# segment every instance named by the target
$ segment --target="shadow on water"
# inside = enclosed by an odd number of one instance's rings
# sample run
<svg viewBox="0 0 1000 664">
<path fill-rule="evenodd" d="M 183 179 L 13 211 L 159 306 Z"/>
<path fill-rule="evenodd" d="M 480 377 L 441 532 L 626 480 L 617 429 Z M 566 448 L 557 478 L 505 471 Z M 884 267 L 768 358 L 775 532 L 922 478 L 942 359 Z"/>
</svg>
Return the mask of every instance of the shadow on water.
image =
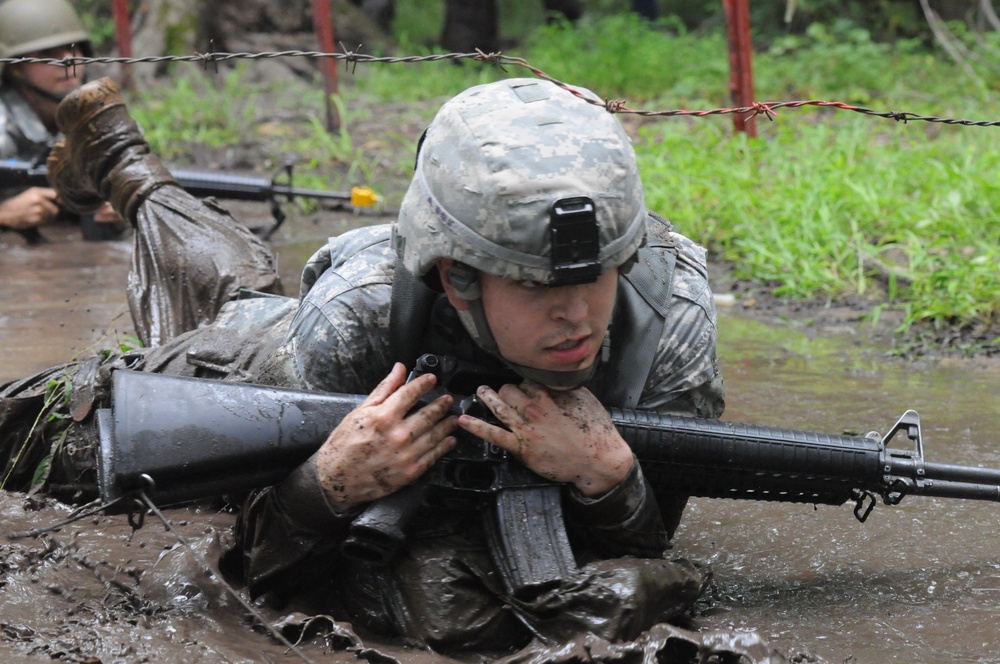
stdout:
<svg viewBox="0 0 1000 664">
<path fill-rule="evenodd" d="M 1000 604 L 1000 507 L 996 503 L 910 496 L 897 506 L 878 505 L 863 525 L 853 517 L 853 503 L 837 507 L 702 499 L 694 499 L 675 540 L 677 554 L 711 563 L 715 574 L 715 596 L 702 621 L 705 627 L 753 629 L 778 648 L 800 648 L 834 662 L 999 662 L 996 617 Z M 873 429 L 884 434 L 907 408 L 921 414 L 925 460 L 1000 468 L 1000 416 L 995 399 L 1000 392 L 1000 373 L 968 362 L 913 364 L 887 360 L 879 350 L 856 345 L 850 338 L 811 338 L 801 332 L 725 315 L 721 319 L 720 353 L 729 402 L 724 419 L 829 433 L 863 434 Z"/>
<path fill-rule="evenodd" d="M 839 507 L 693 499 L 675 540 L 674 554 L 709 563 L 714 571 L 714 592 L 697 624 L 705 629 L 754 630 L 778 650 L 809 652 L 829 662 L 999 662 L 996 616 L 1000 607 L 1000 506 L 985 502 L 909 497 L 896 507 L 878 505 L 864 525 L 856 521 L 850 504 Z M 103 655 L 105 661 L 140 661 L 144 657 L 166 661 L 284 661 L 289 653 L 248 628 L 241 611 L 196 579 L 198 572 L 165 572 L 162 554 L 177 543 L 156 524 L 132 534 L 123 517 L 100 517 L 38 540 L 0 541 L 0 580 L 6 599 L 0 603 L 1 639 L 20 653 L 74 659 L 66 652 Z M 1000 392 L 1000 374 L 970 362 L 912 364 L 887 360 L 879 348 L 868 348 L 849 337 L 813 338 L 793 328 L 768 326 L 723 313 L 720 352 L 728 393 L 727 420 L 830 433 L 886 432 L 906 409 L 918 410 L 922 418 L 925 455 L 928 461 L 1000 467 L 1000 418 L 995 398 Z M 124 289 L 132 242 L 80 243 L 73 229 L 56 229 L 48 246 L 27 247 L 4 235 L 0 269 L 4 292 L 0 306 L 0 382 L 30 374 L 131 334 Z M 286 291 L 295 295 L 300 267 L 325 238 L 358 221 L 347 219 L 337 227 L 289 225 L 275 241 Z M 20 500 L 11 496 L 0 499 L 4 531 L 39 527 L 62 518 L 66 511 L 56 505 L 25 513 Z M 233 517 L 180 510 L 172 515 L 192 539 L 227 531 Z"/>
</svg>

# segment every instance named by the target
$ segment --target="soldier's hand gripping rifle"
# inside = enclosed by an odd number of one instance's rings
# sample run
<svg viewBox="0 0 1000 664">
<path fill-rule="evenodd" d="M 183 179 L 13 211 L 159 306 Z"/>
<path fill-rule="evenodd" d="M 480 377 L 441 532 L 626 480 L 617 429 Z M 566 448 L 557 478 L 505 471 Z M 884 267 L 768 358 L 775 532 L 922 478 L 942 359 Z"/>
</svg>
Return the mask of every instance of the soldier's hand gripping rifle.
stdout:
<svg viewBox="0 0 1000 664">
<path fill-rule="evenodd" d="M 363 400 L 364 396 L 317 393 L 209 380 L 120 371 L 115 372 L 111 408 L 99 411 L 99 491 L 106 504 L 142 490 L 158 506 L 250 490 L 278 482 L 315 452 L 338 423 Z M 883 437 L 874 431 L 863 437 L 830 434 L 659 414 L 647 411 L 609 409 L 612 421 L 635 453 L 658 499 L 667 502 L 679 495 L 837 505 L 853 500 L 855 517 L 864 522 L 880 497 L 888 505 L 898 504 L 908 494 L 1000 502 L 1000 470 L 925 461 L 918 413 L 908 409 Z"/>
<path fill-rule="evenodd" d="M 290 202 L 296 198 L 305 198 L 323 201 L 335 201 L 339 204 L 349 204 L 355 208 L 370 207 L 378 201 L 378 197 L 369 187 L 353 187 L 349 193 L 300 188 L 292 186 L 292 165 L 284 165 L 280 175 L 273 178 L 241 175 L 216 171 L 174 168 L 169 169 L 172 175 L 185 190 L 197 197 L 215 197 L 220 199 L 270 203 L 272 215 L 276 223 L 263 235 L 266 240 L 283 224 L 286 216 L 281 206 L 281 197 Z M 46 165 L 12 159 L 0 161 L 0 187 L 7 188 L 49 187 Z M 279 177 L 285 179 L 281 183 Z"/>
</svg>

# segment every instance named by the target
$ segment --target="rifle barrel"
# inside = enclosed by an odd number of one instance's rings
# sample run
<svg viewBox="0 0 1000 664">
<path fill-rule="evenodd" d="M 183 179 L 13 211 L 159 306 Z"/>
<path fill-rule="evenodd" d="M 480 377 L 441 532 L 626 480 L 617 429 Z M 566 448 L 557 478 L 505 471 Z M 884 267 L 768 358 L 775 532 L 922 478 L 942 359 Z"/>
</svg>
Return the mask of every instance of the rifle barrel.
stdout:
<svg viewBox="0 0 1000 664">
<path fill-rule="evenodd" d="M 354 202 L 351 192 L 339 192 L 293 187 L 283 184 L 277 184 L 267 177 L 242 175 L 206 170 L 178 168 L 170 168 L 170 173 L 184 189 L 193 195 L 201 198 L 211 196 L 224 199 L 263 202 L 271 201 L 277 196 L 284 196 L 290 199 L 297 197 Z M 22 160 L 9 159 L 0 161 L 0 187 L 14 187 L 49 186 L 46 166 L 33 164 Z M 371 205 L 360 201 L 359 205 Z"/>
</svg>

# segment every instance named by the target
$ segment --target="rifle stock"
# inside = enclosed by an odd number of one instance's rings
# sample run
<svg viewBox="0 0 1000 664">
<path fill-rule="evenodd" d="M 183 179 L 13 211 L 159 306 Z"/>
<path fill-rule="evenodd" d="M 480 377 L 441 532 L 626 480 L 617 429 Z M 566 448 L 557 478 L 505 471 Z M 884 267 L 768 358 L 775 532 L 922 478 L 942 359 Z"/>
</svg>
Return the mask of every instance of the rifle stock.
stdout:
<svg viewBox="0 0 1000 664">
<path fill-rule="evenodd" d="M 328 394 L 204 379 L 185 378 L 121 370 L 114 373 L 111 408 L 99 411 L 99 491 L 105 503 L 142 489 L 155 504 L 164 505 L 245 491 L 276 483 L 319 448 L 333 428 L 365 397 L 358 395 Z M 854 499 L 857 519 L 865 521 L 879 496 L 891 506 L 910 494 L 1000 502 L 1000 470 L 924 461 L 918 413 L 908 409 L 884 437 L 874 432 L 863 437 L 829 434 L 668 415 L 628 409 L 608 409 L 613 422 L 634 451 L 660 502 L 678 495 L 837 505 Z M 910 447 L 889 447 L 900 432 L 909 440 Z"/>
</svg>

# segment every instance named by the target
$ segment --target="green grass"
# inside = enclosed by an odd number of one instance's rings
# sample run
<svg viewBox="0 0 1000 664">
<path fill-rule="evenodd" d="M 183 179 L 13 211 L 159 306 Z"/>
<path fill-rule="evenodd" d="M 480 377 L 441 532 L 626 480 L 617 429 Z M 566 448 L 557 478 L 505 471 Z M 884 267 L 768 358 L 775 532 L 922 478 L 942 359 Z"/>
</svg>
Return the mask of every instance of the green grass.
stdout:
<svg viewBox="0 0 1000 664">
<path fill-rule="evenodd" d="M 791 298 L 868 297 L 875 312 L 896 306 L 905 312 L 905 324 L 968 325 L 996 323 L 1000 309 L 1000 157 L 994 147 L 1000 140 L 1000 128 L 894 121 L 842 110 L 781 108 L 773 122 L 757 117 L 760 138 L 750 140 L 733 130 L 732 116 L 662 117 L 643 122 L 635 138 L 649 206 L 669 217 L 681 231 L 710 248 L 715 259 L 731 262 L 740 277 L 757 280 L 777 294 Z M 755 98 L 762 101 L 825 100 L 890 111 L 975 120 L 997 120 L 999 79 L 987 69 L 970 78 L 944 55 L 913 43 L 877 44 L 849 25 L 814 28 L 808 36 L 781 38 L 754 58 Z M 626 100 L 630 107 L 658 110 L 728 107 L 728 66 L 724 35 L 689 34 L 668 19 L 653 28 L 628 15 L 584 20 L 574 27 L 556 24 L 533 30 L 509 56 L 520 56 L 555 79 L 590 88 L 600 98 Z M 247 126 L 280 109 L 256 108 L 238 70 L 217 87 L 179 82 L 167 96 L 149 97 L 136 110 L 157 149 L 166 152 L 193 140 L 215 145 L 248 140 Z M 507 76 L 532 76 L 527 69 L 508 67 L 506 71 L 467 60 L 461 66 L 446 62 L 362 65 L 342 83 L 341 112 L 349 120 L 375 104 L 443 100 L 467 87 Z M 278 128 L 269 137 L 276 147 L 302 155 L 310 169 L 321 171 L 336 163 L 365 178 L 375 175 L 374 158 L 366 149 L 367 136 L 352 135 L 350 120 L 345 133 L 331 134 L 315 120 L 285 137 Z M 398 154 L 391 170 L 405 178 L 416 136 L 385 136 Z M 312 93 L 287 95 L 286 103 L 320 117 L 323 101 L 317 87 Z M 401 35 L 410 41 L 400 52 L 410 55 L 434 53 L 414 36 Z"/>
</svg>

